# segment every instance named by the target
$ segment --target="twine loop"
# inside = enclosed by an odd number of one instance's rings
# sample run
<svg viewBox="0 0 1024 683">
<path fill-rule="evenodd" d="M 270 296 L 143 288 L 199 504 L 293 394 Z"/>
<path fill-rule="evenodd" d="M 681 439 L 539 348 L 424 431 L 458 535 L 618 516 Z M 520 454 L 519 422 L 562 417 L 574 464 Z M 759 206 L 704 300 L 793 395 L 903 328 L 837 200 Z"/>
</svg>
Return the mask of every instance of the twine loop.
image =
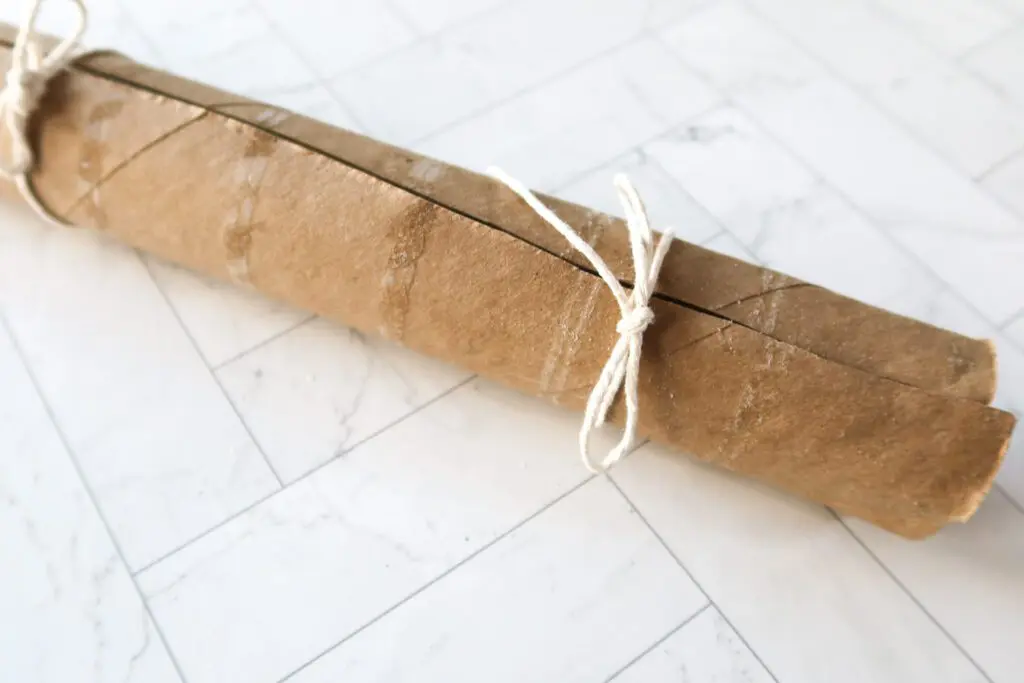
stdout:
<svg viewBox="0 0 1024 683">
<path fill-rule="evenodd" d="M 616 331 L 622 336 L 626 336 L 642 334 L 655 318 L 653 312 L 647 305 L 639 308 L 634 308 L 622 317 L 616 325 Z"/>
<path fill-rule="evenodd" d="M 491 168 L 488 172 L 522 198 L 536 213 L 553 227 L 578 251 L 588 260 L 611 291 L 620 309 L 620 318 L 615 327 L 619 337 L 589 396 L 579 435 L 580 454 L 585 465 L 592 473 L 603 471 L 623 457 L 631 448 L 635 440 L 638 422 L 638 383 L 643 334 L 655 318 L 649 303 L 665 257 L 672 240 L 672 229 L 666 229 L 656 246 L 645 207 L 633 185 L 625 175 L 617 175 L 614 181 L 625 213 L 634 267 L 633 289 L 629 294 L 597 252 L 573 229 L 538 199 L 529 189 L 497 168 Z M 626 408 L 625 428 L 621 440 L 598 464 L 594 463 L 588 448 L 592 431 L 604 423 L 613 402 L 621 388 Z"/>
<path fill-rule="evenodd" d="M 42 57 L 38 44 L 33 39 L 42 0 L 33 0 L 28 5 L 12 49 L 11 64 L 0 92 L 0 123 L 7 131 L 11 146 L 9 159 L 0 161 L 0 173 L 15 182 L 24 198 L 41 215 L 52 222 L 63 223 L 42 205 L 31 186 L 28 176 L 35 164 L 35 155 L 31 145 L 28 128 L 31 117 L 38 107 L 51 79 L 75 59 L 74 53 L 86 28 L 87 12 L 82 0 L 69 0 L 77 10 L 75 28 L 52 50 Z"/>
</svg>

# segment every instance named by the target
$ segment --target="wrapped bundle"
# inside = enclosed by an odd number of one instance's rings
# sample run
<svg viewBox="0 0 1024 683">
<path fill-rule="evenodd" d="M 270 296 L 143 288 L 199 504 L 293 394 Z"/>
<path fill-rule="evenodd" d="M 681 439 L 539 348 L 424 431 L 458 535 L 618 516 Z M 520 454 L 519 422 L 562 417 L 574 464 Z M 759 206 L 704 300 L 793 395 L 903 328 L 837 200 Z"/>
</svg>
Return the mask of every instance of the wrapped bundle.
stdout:
<svg viewBox="0 0 1024 683">
<path fill-rule="evenodd" d="M 46 211 L 71 225 L 96 229 L 150 253 L 454 363 L 509 386 L 573 409 L 582 409 L 620 335 L 623 312 L 592 264 L 504 183 L 134 63 L 121 55 L 102 53 L 84 56 L 54 78 L 32 119 L 32 191 Z M 993 346 L 886 312 L 807 283 L 678 240 L 671 244 L 648 304 L 655 320 L 646 330 L 636 389 L 637 434 L 916 539 L 972 514 L 991 485 L 1014 426 L 1013 416 L 988 406 L 996 384 Z M 545 196 L 544 202 L 601 255 L 614 277 L 631 287 L 634 276 L 629 230 L 621 220 Z M 0 69 L 10 65 L 16 30 L 0 28 Z M 610 419 L 621 424 L 629 410 L 620 401 L 612 405 Z"/>
</svg>

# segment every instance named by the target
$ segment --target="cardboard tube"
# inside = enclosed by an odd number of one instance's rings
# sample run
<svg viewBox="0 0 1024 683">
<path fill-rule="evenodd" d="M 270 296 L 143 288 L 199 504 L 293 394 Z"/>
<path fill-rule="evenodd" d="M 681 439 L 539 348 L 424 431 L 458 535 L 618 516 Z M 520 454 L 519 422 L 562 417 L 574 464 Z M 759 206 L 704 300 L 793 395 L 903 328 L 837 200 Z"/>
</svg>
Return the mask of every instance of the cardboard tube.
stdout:
<svg viewBox="0 0 1024 683">
<path fill-rule="evenodd" d="M 117 55 L 98 55 L 56 80 L 35 119 L 39 161 L 32 180 L 44 204 L 72 224 L 98 230 L 175 263 L 246 286 L 370 333 L 379 334 L 554 403 L 580 410 L 615 340 L 616 306 L 599 278 L 580 266 L 508 191 L 477 176 L 454 174 L 480 190 L 483 198 L 435 197 L 422 186 L 405 185 L 395 168 L 413 168 L 418 158 L 316 122 L 231 96 L 139 65 Z M 971 515 L 991 485 L 1013 428 L 1013 416 L 983 404 L 991 390 L 991 351 L 984 344 L 884 313 L 808 285 L 676 242 L 653 308 L 657 319 L 645 336 L 640 395 L 640 433 L 657 441 L 910 537 L 920 537 Z M 613 267 L 628 273 L 617 222 L 568 206 L 567 220 L 586 214 L 592 232 L 606 225 L 596 245 Z M 921 362 L 903 362 L 914 334 L 932 340 Z M 835 329 L 849 336 L 833 348 L 821 312 L 833 311 Z M 684 271 L 704 262 L 703 286 Z M 877 334 L 880 329 L 914 331 L 908 338 Z M 0 47 L 0 63 L 9 60 L 9 48 Z M 451 195 L 453 183 L 433 183 Z M 848 320 L 871 321 L 865 331 Z"/>
<path fill-rule="evenodd" d="M 995 350 L 989 341 L 972 339 L 859 302 L 813 284 L 682 241 L 668 256 L 657 288 L 666 298 L 684 303 L 840 363 L 939 394 L 967 398 L 988 404 L 996 392 Z M 588 264 L 561 237 L 492 178 L 409 152 L 348 131 L 316 132 L 301 137 L 323 151 L 483 223 L 496 226 L 586 269 Z M 633 276 L 627 231 L 622 220 L 557 198 L 538 195 L 600 252 L 620 280 L 628 283 Z"/>
</svg>

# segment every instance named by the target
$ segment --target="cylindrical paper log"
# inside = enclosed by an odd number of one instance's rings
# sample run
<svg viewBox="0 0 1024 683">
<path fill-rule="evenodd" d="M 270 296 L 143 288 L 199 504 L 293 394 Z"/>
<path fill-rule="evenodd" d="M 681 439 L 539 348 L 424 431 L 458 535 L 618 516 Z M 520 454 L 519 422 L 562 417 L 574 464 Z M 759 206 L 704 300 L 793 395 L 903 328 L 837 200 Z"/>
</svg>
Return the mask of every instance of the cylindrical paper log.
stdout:
<svg viewBox="0 0 1024 683">
<path fill-rule="evenodd" d="M 138 65 L 118 55 L 95 55 L 55 81 L 34 122 L 39 161 L 31 180 L 46 206 L 70 223 L 100 230 L 170 261 L 222 278 L 457 364 L 510 386 L 572 408 L 581 408 L 616 338 L 618 310 L 604 283 L 508 190 L 493 181 L 258 103 L 253 103 Z M 881 311 L 793 279 L 679 242 L 673 245 L 653 306 L 656 319 L 645 335 L 640 388 L 640 432 L 644 436 L 913 538 L 929 535 L 947 522 L 969 518 L 990 486 L 1013 428 L 1012 416 L 987 406 L 995 382 L 991 346 Z M 559 202 L 553 207 L 589 239 L 624 280 L 631 270 L 622 225 L 615 219 Z M 9 62 L 12 31 L 0 32 L 0 68 Z"/>
<path fill-rule="evenodd" d="M 659 278 L 658 291 L 666 298 L 742 325 L 834 361 L 933 392 L 989 403 L 995 394 L 996 379 L 994 349 L 988 341 L 969 338 L 873 307 L 795 278 L 682 241 L 670 252 Z M 310 135 L 299 125 L 298 138 L 339 159 L 484 224 L 495 226 L 585 269 L 590 266 L 566 241 L 508 190 L 493 179 L 346 131 L 332 130 Z M 551 197 L 542 199 L 597 249 L 622 282 L 633 278 L 627 232 L 621 219 Z"/>
</svg>

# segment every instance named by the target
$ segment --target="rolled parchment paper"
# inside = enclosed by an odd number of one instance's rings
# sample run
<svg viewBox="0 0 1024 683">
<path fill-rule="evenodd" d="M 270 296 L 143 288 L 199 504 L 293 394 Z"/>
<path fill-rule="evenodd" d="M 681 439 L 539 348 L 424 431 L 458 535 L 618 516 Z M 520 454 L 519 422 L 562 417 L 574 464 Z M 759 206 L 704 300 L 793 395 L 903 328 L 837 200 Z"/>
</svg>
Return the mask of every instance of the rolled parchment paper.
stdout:
<svg viewBox="0 0 1024 683">
<path fill-rule="evenodd" d="M 605 285 L 548 225 L 498 182 L 259 103 L 252 102 L 140 65 L 117 54 L 88 55 L 54 81 L 33 120 L 38 161 L 31 180 L 45 207 L 72 225 L 95 229 L 170 261 L 243 286 L 461 366 L 501 383 L 573 409 L 581 409 L 617 337 L 618 310 Z M 914 539 L 972 515 L 991 485 L 1014 426 L 1013 416 L 988 406 L 995 384 L 992 346 L 882 311 L 812 285 L 678 241 L 672 245 L 652 306 L 656 321 L 645 333 L 639 388 L 640 435 Z M 617 219 L 551 199 L 550 205 L 588 240 L 624 281 L 632 272 L 624 229 Z M 0 68 L 7 68 L 14 29 L 0 28 Z"/>
</svg>

